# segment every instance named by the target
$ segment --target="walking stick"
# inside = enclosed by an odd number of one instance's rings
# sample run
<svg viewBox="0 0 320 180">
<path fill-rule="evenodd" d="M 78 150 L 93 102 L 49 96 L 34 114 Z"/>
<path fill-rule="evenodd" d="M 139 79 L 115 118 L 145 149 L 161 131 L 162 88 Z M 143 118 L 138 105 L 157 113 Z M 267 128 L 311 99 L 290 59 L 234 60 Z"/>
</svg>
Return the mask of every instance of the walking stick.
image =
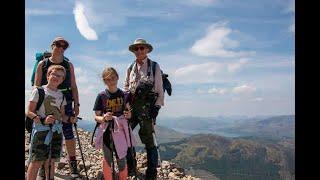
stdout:
<svg viewBox="0 0 320 180">
<path fill-rule="evenodd" d="M 156 149 L 157 147 L 158 157 L 158 167 L 161 167 L 161 161 L 159 149 L 156 138 L 155 131 L 154 129 L 152 133 L 153 135 L 153 139 L 155 143 Z"/>
<path fill-rule="evenodd" d="M 53 134 L 52 134 L 51 139 L 49 145 L 49 152 L 48 157 L 49 165 L 49 169 L 48 176 L 49 174 L 48 179 L 50 180 L 51 174 L 51 164 L 52 150 L 52 142 Z M 49 134 L 50 133 L 52 133 L 52 129 L 53 124 L 49 124 L 50 130 Z"/>
<path fill-rule="evenodd" d="M 74 125 L 76 133 L 79 146 L 80 152 L 84 166 L 86 176 L 87 180 L 90 180 L 88 178 L 86 166 L 82 150 L 80 140 L 80 138 L 78 134 L 77 125 L 75 122 Z M 77 118 L 77 119 L 82 120 L 82 118 L 78 117 Z"/>
<path fill-rule="evenodd" d="M 128 121 L 128 128 L 130 143 L 131 148 L 130 146 L 130 152 L 133 159 L 134 166 L 135 172 L 134 177 L 135 175 L 135 180 L 136 178 L 137 172 L 135 171 L 137 171 L 136 167 L 135 154 L 133 151 L 133 148 L 131 136 L 131 132 L 132 132 L 134 131 L 130 131 L 130 127 L 131 127 L 129 120 Z M 125 110 L 125 111 L 129 111 L 126 107 Z M 132 110 L 131 108 L 130 112 Z"/>
<path fill-rule="evenodd" d="M 111 162 L 112 164 L 112 180 L 115 180 L 115 171 L 114 156 L 114 143 L 112 135 L 112 133 L 114 129 L 114 120 L 113 118 L 110 122 L 109 127 L 110 125 L 110 144 L 111 144 L 110 148 L 112 160 Z"/>
</svg>

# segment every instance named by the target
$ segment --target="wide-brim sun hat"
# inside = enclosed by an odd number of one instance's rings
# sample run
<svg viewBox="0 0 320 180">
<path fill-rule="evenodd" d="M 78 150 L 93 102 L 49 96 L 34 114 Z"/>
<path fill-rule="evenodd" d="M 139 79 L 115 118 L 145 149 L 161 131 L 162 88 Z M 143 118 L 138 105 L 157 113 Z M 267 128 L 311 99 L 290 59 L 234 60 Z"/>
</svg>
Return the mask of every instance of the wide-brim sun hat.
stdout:
<svg viewBox="0 0 320 180">
<path fill-rule="evenodd" d="M 136 51 L 134 51 L 134 47 L 135 47 L 139 45 L 142 45 L 147 47 L 149 49 L 148 53 L 150 53 L 153 49 L 152 45 L 146 42 L 147 41 L 141 38 L 137 38 L 133 43 L 134 44 L 129 45 L 129 51 L 134 52 Z"/>
<path fill-rule="evenodd" d="M 57 42 L 62 41 L 66 44 L 67 48 L 69 47 L 69 42 L 62 37 L 63 36 L 59 36 L 57 37 L 53 40 L 51 45 L 52 45 Z"/>
</svg>

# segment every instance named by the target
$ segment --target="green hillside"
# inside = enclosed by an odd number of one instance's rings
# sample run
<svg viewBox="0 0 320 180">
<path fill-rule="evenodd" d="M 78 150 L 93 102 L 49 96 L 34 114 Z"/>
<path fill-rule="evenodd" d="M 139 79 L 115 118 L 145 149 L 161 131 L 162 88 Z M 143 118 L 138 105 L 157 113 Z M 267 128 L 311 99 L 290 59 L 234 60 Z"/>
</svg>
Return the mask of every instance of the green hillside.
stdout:
<svg viewBox="0 0 320 180">
<path fill-rule="evenodd" d="M 252 138 L 253 137 L 243 138 L 225 138 L 220 136 L 203 134 L 201 135 L 196 135 L 178 142 L 174 142 L 161 145 L 160 150 L 162 159 L 167 160 L 171 160 L 185 168 L 193 167 L 194 168 L 206 170 L 214 174 L 223 180 L 241 180 L 246 179 L 251 180 L 260 179 L 258 180 L 283 179 L 294 179 L 295 170 L 294 167 L 294 143 L 293 139 L 284 139 L 280 140 Z"/>
</svg>

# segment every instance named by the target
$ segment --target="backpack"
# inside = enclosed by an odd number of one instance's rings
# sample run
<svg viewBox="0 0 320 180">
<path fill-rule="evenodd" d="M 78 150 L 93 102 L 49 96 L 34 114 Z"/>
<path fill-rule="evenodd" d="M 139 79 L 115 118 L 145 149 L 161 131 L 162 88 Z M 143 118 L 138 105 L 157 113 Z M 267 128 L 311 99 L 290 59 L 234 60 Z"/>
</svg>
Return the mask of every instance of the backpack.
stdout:
<svg viewBox="0 0 320 180">
<path fill-rule="evenodd" d="M 170 97 L 172 93 L 172 86 L 168 78 L 169 75 L 164 73 L 162 73 L 164 72 L 160 69 L 162 77 L 163 87 L 164 92 L 168 91 L 167 92 L 167 93 Z M 151 61 L 148 57 L 147 61 L 148 59 L 148 68 L 150 65 L 150 61 L 152 64 L 153 77 L 155 77 L 155 74 L 157 62 Z M 129 70 L 131 72 L 133 67 L 135 63 L 135 61 L 130 65 Z"/>
<path fill-rule="evenodd" d="M 45 59 L 51 57 L 52 53 L 47 51 L 44 52 L 36 53 L 36 61 L 34 65 L 32 74 L 31 79 L 31 85 L 33 86 L 34 84 L 35 76 L 37 69 L 38 65 L 40 61 Z M 64 60 L 69 61 L 69 59 L 65 57 L 64 56 Z"/>
<path fill-rule="evenodd" d="M 44 89 L 41 87 L 36 87 L 38 91 L 39 95 L 39 97 L 36 107 L 36 111 L 38 111 L 40 107 L 43 102 L 45 95 Z M 25 123 L 25 127 L 29 134 L 30 133 L 32 132 L 33 120 L 31 119 L 27 116 L 26 115 Z"/>
</svg>

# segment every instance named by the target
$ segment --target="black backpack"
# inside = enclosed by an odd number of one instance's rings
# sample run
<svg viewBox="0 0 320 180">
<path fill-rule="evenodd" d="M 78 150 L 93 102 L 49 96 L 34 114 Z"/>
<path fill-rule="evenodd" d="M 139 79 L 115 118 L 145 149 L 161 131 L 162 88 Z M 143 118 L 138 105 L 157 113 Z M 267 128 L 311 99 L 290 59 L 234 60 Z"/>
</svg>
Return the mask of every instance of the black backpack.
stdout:
<svg viewBox="0 0 320 180">
<path fill-rule="evenodd" d="M 44 89 L 41 87 L 36 87 L 38 91 L 39 95 L 39 97 L 36 108 L 36 111 L 38 111 L 40 107 L 43 102 L 45 94 Z M 29 134 L 30 132 L 31 134 L 32 130 L 33 120 L 31 119 L 27 116 L 26 115 L 25 123 L 25 127 Z"/>
<path fill-rule="evenodd" d="M 167 90 L 167 93 L 170 97 L 172 93 L 172 86 L 168 78 L 169 75 L 162 72 L 164 71 L 161 70 L 162 79 L 163 83 L 163 89 L 165 93 Z M 150 62 L 152 62 L 152 64 L 153 78 L 155 75 L 155 73 L 157 62 L 151 61 L 148 57 L 147 61 L 148 59 L 147 64 L 148 62 L 148 67 L 150 66 Z M 133 67 L 135 63 L 134 61 L 130 66 L 129 69 L 130 73 L 131 72 Z"/>
</svg>

